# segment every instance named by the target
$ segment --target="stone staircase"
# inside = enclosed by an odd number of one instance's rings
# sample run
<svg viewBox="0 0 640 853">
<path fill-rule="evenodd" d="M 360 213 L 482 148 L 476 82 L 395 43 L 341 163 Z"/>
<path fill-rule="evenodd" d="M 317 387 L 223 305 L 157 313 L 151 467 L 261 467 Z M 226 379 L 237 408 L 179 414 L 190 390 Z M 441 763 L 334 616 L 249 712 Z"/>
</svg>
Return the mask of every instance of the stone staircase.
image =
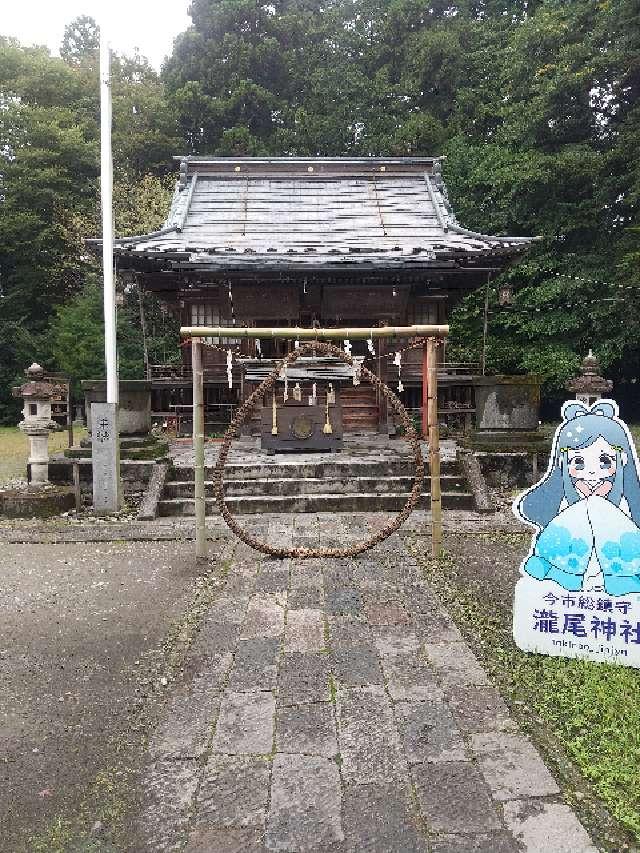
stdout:
<svg viewBox="0 0 640 853">
<path fill-rule="evenodd" d="M 405 503 L 412 486 L 412 464 L 407 458 L 358 460 L 324 456 L 322 460 L 279 458 L 277 462 L 229 462 L 225 469 L 226 501 L 232 513 L 327 512 L 398 512 Z M 187 516 L 194 514 L 194 468 L 188 464 L 171 468 L 168 473 L 157 508 L 157 515 L 164 517 Z M 462 468 L 455 459 L 442 461 L 441 472 L 442 505 L 444 509 L 476 509 L 475 500 Z M 205 468 L 206 508 L 208 514 L 218 513 L 213 494 L 213 466 Z M 430 502 L 430 481 L 426 477 L 420 507 L 428 509 Z"/>
</svg>

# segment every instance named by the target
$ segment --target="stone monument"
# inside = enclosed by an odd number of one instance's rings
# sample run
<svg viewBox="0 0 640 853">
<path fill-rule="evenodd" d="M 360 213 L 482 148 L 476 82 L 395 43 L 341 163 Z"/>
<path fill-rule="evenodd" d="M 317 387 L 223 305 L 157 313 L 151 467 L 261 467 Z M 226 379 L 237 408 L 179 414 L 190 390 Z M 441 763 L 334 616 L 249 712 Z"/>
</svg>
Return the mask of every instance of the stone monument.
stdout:
<svg viewBox="0 0 640 853">
<path fill-rule="evenodd" d="M 525 450 L 537 452 L 545 447 L 546 443 L 539 429 L 540 387 L 540 379 L 534 375 L 516 376 L 499 375 L 475 377 L 473 381 L 475 394 L 476 420 L 475 428 L 471 434 L 469 444 L 473 449 L 496 450 Z"/>
</svg>

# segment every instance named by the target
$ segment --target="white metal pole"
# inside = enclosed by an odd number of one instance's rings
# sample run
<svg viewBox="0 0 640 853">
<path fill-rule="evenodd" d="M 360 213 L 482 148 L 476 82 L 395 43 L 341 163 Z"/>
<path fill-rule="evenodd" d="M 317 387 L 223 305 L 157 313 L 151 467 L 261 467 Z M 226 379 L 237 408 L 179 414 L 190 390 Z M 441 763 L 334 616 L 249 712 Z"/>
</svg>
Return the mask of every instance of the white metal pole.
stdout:
<svg viewBox="0 0 640 853">
<path fill-rule="evenodd" d="M 100 31 L 100 100 L 101 112 L 100 131 L 101 153 L 101 202 L 102 218 L 105 354 L 107 384 L 106 403 L 92 403 L 92 468 L 94 511 L 99 514 L 108 514 L 120 510 L 122 491 L 120 473 L 120 452 L 118 418 L 119 389 L 117 361 L 116 326 L 116 309 L 113 252 L 114 237 L 112 204 L 113 170 L 111 140 L 112 114 L 110 64 L 110 53 L 104 21 Z"/>
<path fill-rule="evenodd" d="M 113 262 L 113 248 L 114 236 L 112 203 L 113 187 L 113 168 L 111 138 L 112 120 L 112 108 L 110 62 L 110 50 L 103 22 L 100 32 L 100 83 L 101 127 L 101 183 L 102 239 L 104 297 L 105 351 L 107 383 L 107 403 L 118 405 L 118 395 L 115 286 Z"/>
</svg>

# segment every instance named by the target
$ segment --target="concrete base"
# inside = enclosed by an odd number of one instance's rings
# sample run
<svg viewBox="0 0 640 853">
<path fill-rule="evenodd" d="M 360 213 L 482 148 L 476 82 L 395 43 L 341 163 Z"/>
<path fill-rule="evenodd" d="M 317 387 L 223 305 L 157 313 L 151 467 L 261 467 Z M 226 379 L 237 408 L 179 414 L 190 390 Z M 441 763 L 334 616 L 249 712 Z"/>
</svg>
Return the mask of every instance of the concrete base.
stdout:
<svg viewBox="0 0 640 853">
<path fill-rule="evenodd" d="M 0 492 L 0 516 L 5 516 L 11 518 L 47 518 L 56 516 L 75 507 L 75 497 L 73 488 L 65 486 L 49 486 L 32 487 L 25 489 L 11 489 Z"/>
</svg>

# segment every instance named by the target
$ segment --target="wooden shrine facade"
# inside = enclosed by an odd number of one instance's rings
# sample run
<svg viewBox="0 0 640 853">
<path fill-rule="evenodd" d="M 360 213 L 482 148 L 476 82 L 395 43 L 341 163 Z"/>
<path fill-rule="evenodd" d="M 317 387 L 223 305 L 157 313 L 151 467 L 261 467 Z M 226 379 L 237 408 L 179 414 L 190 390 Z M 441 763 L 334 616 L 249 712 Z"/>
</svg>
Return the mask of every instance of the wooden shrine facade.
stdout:
<svg viewBox="0 0 640 853">
<path fill-rule="evenodd" d="M 179 158 L 180 175 L 165 225 L 158 232 L 117 240 L 115 252 L 118 271 L 135 275 L 141 287 L 156 294 L 185 326 L 356 326 L 446 324 L 451 307 L 464 294 L 486 283 L 529 246 L 531 238 L 486 236 L 459 226 L 449 203 L 438 158 Z M 256 378 L 294 343 L 276 340 L 211 341 L 204 355 L 208 431 L 221 431 L 234 408 L 253 390 Z M 390 340 L 376 342 L 373 356 L 365 341 L 353 342 L 353 353 L 365 356 L 365 364 L 396 387 L 401 378 L 405 405 L 418 410 L 422 402 L 420 349 L 404 351 L 400 376 L 388 353 L 408 345 Z M 335 379 L 340 387 L 346 431 L 394 431 L 385 406 L 368 385 L 354 386 L 337 369 Z M 188 411 L 191 403 L 190 349 L 185 346 L 181 366 L 152 365 L 155 413 L 166 415 Z M 445 352 L 441 367 L 441 412 L 468 416 L 472 410 L 471 374 L 461 366 L 447 366 Z M 226 346 L 240 351 L 233 363 L 233 388 L 228 388 Z"/>
</svg>

